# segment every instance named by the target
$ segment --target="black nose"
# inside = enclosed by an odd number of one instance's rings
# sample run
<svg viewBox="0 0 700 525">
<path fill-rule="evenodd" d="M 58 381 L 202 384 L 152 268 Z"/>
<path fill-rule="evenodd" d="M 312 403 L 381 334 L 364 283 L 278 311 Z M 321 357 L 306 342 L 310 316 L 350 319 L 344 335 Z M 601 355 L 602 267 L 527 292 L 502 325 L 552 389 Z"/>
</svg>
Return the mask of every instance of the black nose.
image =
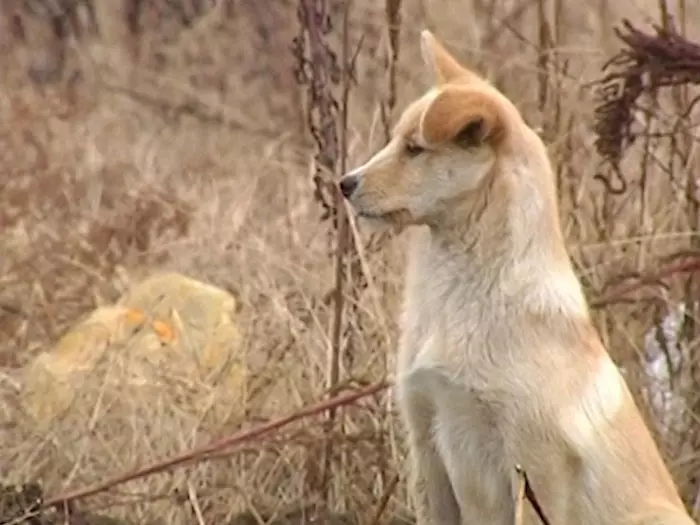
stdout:
<svg viewBox="0 0 700 525">
<path fill-rule="evenodd" d="M 342 178 L 339 183 L 340 190 L 345 198 L 349 198 L 357 187 L 359 181 L 357 176 L 349 175 Z"/>
</svg>

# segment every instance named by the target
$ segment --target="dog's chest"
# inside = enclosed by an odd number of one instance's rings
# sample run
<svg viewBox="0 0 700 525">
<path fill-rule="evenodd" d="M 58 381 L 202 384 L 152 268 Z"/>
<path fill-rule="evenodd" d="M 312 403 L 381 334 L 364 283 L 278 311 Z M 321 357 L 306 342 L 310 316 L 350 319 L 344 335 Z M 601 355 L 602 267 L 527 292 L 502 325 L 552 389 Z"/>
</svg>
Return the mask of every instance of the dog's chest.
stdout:
<svg viewBox="0 0 700 525">
<path fill-rule="evenodd" d="M 399 353 L 399 372 L 408 370 L 442 368 L 451 376 L 475 389 L 492 374 L 502 375 L 503 359 L 512 347 L 512 327 L 503 303 L 494 300 L 478 286 L 474 288 L 470 283 L 438 274 L 426 279 L 417 277 L 408 281 L 401 322 L 401 333 Z M 501 361 L 500 366 L 495 366 L 496 361 Z"/>
<path fill-rule="evenodd" d="M 464 376 L 459 380 L 441 366 L 432 366 L 419 355 L 412 367 L 405 370 L 399 378 L 400 402 L 404 404 L 404 410 L 419 413 L 424 422 L 430 426 L 433 443 L 446 470 L 457 499 L 464 505 L 478 504 L 484 514 L 494 518 L 493 523 L 501 523 L 511 515 L 507 504 L 512 500 L 510 477 L 514 460 L 509 455 L 504 438 L 504 412 L 495 392 L 469 385 L 469 376 Z"/>
<path fill-rule="evenodd" d="M 436 403 L 433 422 L 435 444 L 447 470 L 452 483 L 459 497 L 469 494 L 476 496 L 484 507 L 496 511 L 503 506 L 504 502 L 510 501 L 509 468 L 508 450 L 504 442 L 504 430 L 499 421 L 502 417 L 498 406 L 484 399 L 484 392 L 465 389 L 458 390 L 446 388 L 433 397 Z"/>
<path fill-rule="evenodd" d="M 434 432 L 443 455 L 455 457 L 450 462 L 501 463 L 503 458 L 502 425 L 508 423 L 514 392 L 510 380 L 507 341 L 513 341 L 503 307 L 491 298 L 486 284 L 447 265 L 419 260 L 408 279 L 402 320 L 397 376 L 404 388 L 420 393 L 433 408 Z M 485 465 L 472 465 L 475 469 Z"/>
<path fill-rule="evenodd" d="M 413 393 L 413 400 L 420 396 L 430 409 L 434 436 L 441 453 L 449 464 L 468 463 L 474 462 L 473 468 L 486 468 L 485 463 L 501 463 L 504 454 L 502 437 L 504 426 L 511 424 L 509 414 L 513 405 L 511 388 L 504 380 L 504 369 L 488 356 L 488 343 L 478 338 L 459 333 L 453 333 L 438 324 L 427 327 L 404 340 L 398 365 L 397 376 L 401 390 Z M 426 321 L 429 314 L 425 312 L 422 319 Z"/>
</svg>

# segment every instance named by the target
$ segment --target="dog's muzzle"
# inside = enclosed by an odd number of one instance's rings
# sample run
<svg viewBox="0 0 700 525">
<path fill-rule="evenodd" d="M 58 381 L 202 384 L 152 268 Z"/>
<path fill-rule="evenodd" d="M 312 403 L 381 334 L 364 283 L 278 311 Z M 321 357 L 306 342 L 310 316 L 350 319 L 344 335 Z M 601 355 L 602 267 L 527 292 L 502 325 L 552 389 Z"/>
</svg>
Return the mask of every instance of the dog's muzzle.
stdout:
<svg viewBox="0 0 700 525">
<path fill-rule="evenodd" d="M 352 174 L 347 174 L 341 178 L 338 184 L 340 190 L 342 194 L 346 199 L 350 199 L 350 198 L 356 189 L 359 183 L 359 176 Z"/>
</svg>

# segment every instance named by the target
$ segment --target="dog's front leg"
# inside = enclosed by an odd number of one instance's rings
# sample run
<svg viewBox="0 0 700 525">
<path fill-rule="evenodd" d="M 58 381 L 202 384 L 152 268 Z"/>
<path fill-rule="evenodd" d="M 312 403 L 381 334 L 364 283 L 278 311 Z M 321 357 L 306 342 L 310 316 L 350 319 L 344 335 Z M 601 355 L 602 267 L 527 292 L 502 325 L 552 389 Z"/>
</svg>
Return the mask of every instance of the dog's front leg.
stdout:
<svg viewBox="0 0 700 525">
<path fill-rule="evenodd" d="M 418 395 L 402 395 L 401 406 L 404 423 L 407 428 L 407 441 L 410 457 L 410 487 L 414 501 L 417 525 L 461 525 L 460 510 L 444 463 L 435 446 L 432 429 L 434 415 L 432 406 Z"/>
</svg>

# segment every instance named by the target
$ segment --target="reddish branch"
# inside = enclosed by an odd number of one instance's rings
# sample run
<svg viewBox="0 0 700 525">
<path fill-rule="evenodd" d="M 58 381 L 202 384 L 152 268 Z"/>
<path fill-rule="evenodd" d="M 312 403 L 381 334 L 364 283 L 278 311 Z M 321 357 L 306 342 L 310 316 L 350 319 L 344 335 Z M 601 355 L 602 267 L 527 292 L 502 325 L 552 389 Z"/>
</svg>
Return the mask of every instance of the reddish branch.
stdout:
<svg viewBox="0 0 700 525">
<path fill-rule="evenodd" d="M 632 279 L 624 279 L 628 282 L 614 286 L 611 291 L 603 294 L 596 299 L 592 300 L 590 304 L 591 308 L 597 309 L 602 308 L 618 303 L 626 301 L 630 294 L 649 286 L 657 285 L 662 285 L 664 280 L 678 275 L 692 273 L 700 270 L 700 255 L 696 254 L 688 254 L 679 260 L 673 262 L 656 272 L 641 276 L 636 276 Z"/>
<path fill-rule="evenodd" d="M 223 438 L 204 446 L 196 448 L 174 457 L 140 468 L 113 477 L 86 488 L 76 490 L 52 497 L 44 501 L 44 508 L 60 506 L 70 502 L 92 496 L 124 483 L 168 470 L 189 463 L 206 461 L 212 459 L 212 453 L 220 452 L 225 449 L 251 441 L 271 432 L 278 430 L 296 421 L 324 413 L 331 409 L 352 404 L 361 399 L 378 393 L 388 388 L 391 384 L 387 382 L 380 382 L 356 391 L 332 398 L 310 406 L 284 417 L 254 427 Z"/>
</svg>

